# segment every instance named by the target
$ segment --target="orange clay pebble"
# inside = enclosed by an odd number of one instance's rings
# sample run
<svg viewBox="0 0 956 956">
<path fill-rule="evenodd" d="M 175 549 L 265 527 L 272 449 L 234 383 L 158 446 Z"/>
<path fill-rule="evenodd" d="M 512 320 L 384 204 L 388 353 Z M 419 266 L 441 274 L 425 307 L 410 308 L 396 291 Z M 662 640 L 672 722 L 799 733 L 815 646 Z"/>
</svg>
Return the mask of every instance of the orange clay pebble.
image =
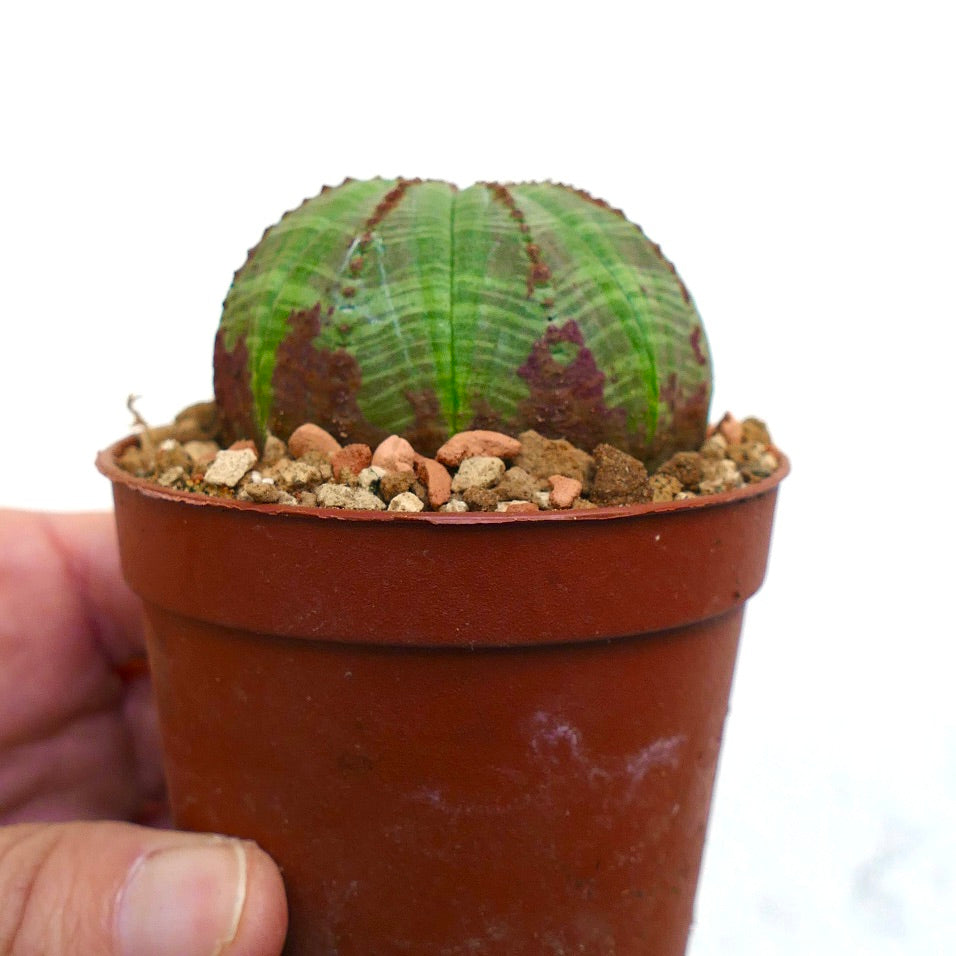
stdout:
<svg viewBox="0 0 956 956">
<path fill-rule="evenodd" d="M 486 430 L 472 430 L 457 433 L 438 449 L 435 457 L 441 464 L 452 467 L 458 466 L 464 459 L 474 457 L 494 457 L 504 459 L 512 459 L 521 452 L 521 441 L 503 433 Z"/>
<path fill-rule="evenodd" d="M 381 467 L 389 471 L 414 471 L 414 464 L 417 454 L 411 444 L 405 439 L 397 435 L 391 435 L 382 441 L 374 451 L 371 461 L 371 465 Z"/>
<path fill-rule="evenodd" d="M 360 443 L 353 443 L 345 446 L 332 454 L 331 464 L 335 481 L 343 481 L 343 472 L 348 472 L 356 479 L 365 468 L 370 466 L 372 459 L 372 452 L 368 445 Z"/>
<path fill-rule="evenodd" d="M 289 453 L 295 458 L 299 458 L 311 451 L 320 452 L 330 456 L 342 448 L 340 444 L 328 431 L 313 423 L 306 423 L 295 429 L 289 437 L 287 444 Z"/>
<path fill-rule="evenodd" d="M 582 484 L 579 480 L 558 474 L 554 474 L 548 478 L 551 489 L 549 497 L 549 503 L 553 508 L 562 509 L 570 508 L 575 499 L 579 497 L 582 489 Z"/>
<path fill-rule="evenodd" d="M 415 459 L 414 470 L 417 478 L 427 489 L 429 505 L 436 510 L 450 499 L 452 482 L 450 474 L 444 466 L 435 460 L 419 456 Z"/>
</svg>

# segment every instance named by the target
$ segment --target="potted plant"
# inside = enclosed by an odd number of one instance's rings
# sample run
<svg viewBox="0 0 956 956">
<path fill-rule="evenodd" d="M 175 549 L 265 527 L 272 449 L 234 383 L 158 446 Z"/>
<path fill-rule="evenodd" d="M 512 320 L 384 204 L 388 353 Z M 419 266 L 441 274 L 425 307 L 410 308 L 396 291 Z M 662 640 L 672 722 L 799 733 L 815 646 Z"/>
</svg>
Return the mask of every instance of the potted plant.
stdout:
<svg viewBox="0 0 956 956">
<path fill-rule="evenodd" d="M 764 576 L 776 491 L 788 463 L 760 436 L 729 420 L 706 447 L 711 368 L 706 337 L 689 293 L 659 249 L 619 212 L 577 190 L 553 184 L 480 184 L 461 191 L 440 181 L 345 181 L 284 216 L 250 253 L 227 295 L 215 350 L 215 406 L 189 410 L 169 431 L 128 438 L 100 454 L 97 465 L 112 480 L 124 572 L 143 601 L 175 823 L 254 839 L 275 857 L 285 876 L 290 908 L 289 954 L 681 954 L 685 948 L 744 604 Z M 503 461 L 512 482 L 532 481 L 520 507 L 493 482 L 458 490 L 454 511 L 447 481 L 470 447 L 472 459 Z M 349 510 L 320 489 L 333 486 L 378 496 L 380 510 Z M 210 465 L 208 448 L 183 457 L 185 444 L 215 435 L 224 447 Z M 418 501 L 419 510 L 384 510 L 388 480 L 393 500 Z M 738 460 L 729 468 L 705 461 L 716 445 Z"/>
</svg>

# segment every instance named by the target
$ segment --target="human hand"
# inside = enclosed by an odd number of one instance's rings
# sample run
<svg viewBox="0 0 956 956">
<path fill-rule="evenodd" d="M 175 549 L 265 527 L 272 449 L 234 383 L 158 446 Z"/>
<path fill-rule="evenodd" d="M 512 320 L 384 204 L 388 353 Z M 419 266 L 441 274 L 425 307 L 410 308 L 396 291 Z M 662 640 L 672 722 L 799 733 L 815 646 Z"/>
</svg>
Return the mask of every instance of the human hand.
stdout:
<svg viewBox="0 0 956 956">
<path fill-rule="evenodd" d="M 214 835 L 190 834 L 155 828 L 166 820 L 158 737 L 137 602 L 120 577 L 112 515 L 51 515 L 0 510 L 0 825 L 0 956 L 277 956 L 286 928 L 286 904 L 279 869 L 257 845 Z"/>
</svg>

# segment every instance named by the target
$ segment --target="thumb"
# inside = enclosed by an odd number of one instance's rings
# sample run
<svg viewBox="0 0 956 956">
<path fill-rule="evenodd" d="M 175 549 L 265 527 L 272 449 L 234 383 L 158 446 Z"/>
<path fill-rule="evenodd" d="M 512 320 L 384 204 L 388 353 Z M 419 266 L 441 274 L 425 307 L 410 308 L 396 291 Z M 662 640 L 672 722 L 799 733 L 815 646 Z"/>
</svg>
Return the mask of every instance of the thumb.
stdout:
<svg viewBox="0 0 956 956">
<path fill-rule="evenodd" d="M 181 833 L 110 822 L 0 826 L 0 956 L 41 953 L 53 956 L 278 956 L 283 945 L 287 915 L 282 881 L 275 863 L 255 844 L 214 835 Z"/>
</svg>

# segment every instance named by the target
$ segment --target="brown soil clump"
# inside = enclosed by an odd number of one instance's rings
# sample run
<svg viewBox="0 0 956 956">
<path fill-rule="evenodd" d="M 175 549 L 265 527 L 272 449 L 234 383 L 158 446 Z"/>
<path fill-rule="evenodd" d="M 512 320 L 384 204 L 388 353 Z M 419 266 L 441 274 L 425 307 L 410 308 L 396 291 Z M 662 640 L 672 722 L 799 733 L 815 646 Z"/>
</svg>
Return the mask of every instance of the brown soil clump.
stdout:
<svg viewBox="0 0 956 956">
<path fill-rule="evenodd" d="M 495 488 L 499 501 L 535 501 L 535 494 L 547 487 L 547 483 L 535 479 L 523 468 L 516 465 L 506 470 L 503 476 Z"/>
<path fill-rule="evenodd" d="M 704 477 L 704 469 L 703 458 L 699 452 L 677 452 L 658 469 L 658 474 L 673 476 L 681 484 L 681 490 L 697 491 L 701 481 Z"/>
<path fill-rule="evenodd" d="M 528 430 L 518 436 L 521 443 L 521 451 L 514 459 L 514 465 L 522 468 L 531 475 L 545 480 L 553 474 L 559 474 L 579 480 L 586 488 L 594 469 L 594 460 L 591 455 L 563 439 L 547 439 L 534 430 Z"/>
<path fill-rule="evenodd" d="M 622 505 L 643 503 L 651 500 L 647 469 L 641 461 L 618 449 L 606 444 L 600 444 L 594 450 L 595 473 L 590 489 L 589 500 L 599 506 Z"/>
<path fill-rule="evenodd" d="M 479 511 L 492 512 L 497 511 L 499 500 L 495 491 L 489 488 L 483 488 L 479 486 L 470 486 L 463 491 L 461 495 L 462 500 L 468 505 L 468 510 L 473 511 Z"/>
</svg>

